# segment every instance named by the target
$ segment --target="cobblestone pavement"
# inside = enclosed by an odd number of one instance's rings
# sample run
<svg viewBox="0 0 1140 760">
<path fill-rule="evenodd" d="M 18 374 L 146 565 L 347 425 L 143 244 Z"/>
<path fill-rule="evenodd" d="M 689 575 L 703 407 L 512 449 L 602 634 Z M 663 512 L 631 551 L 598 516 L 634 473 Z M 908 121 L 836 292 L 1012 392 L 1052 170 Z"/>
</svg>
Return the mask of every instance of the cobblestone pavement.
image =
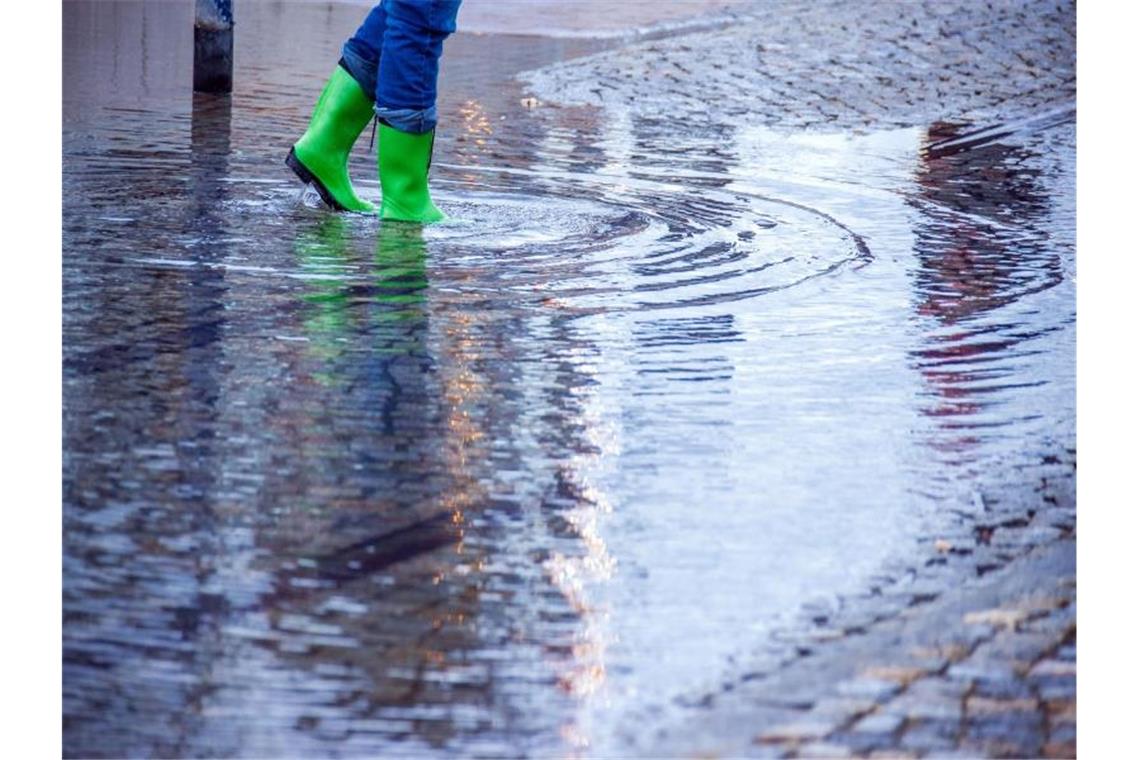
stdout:
<svg viewBox="0 0 1140 760">
<path fill-rule="evenodd" d="M 693 721 L 658 734 L 649 754 L 784 757 L 1074 757 L 1076 748 L 1075 450 L 1060 444 L 1032 468 L 1003 468 L 998 481 L 978 485 L 971 504 L 925 536 L 916 556 L 885 570 L 881 582 L 861 596 L 805 610 L 801 621 L 770 646 L 770 655 L 714 693 L 692 695 L 693 705 L 710 708 Z M 1075 3 L 1013 2 L 789 2 L 764 4 L 720 30 L 646 41 L 529 73 L 523 77 L 538 100 L 558 105 L 593 105 L 648 117 L 715 125 L 741 120 L 778 129 L 833 129 L 855 131 L 946 122 L 994 124 L 1075 110 Z"/>
<path fill-rule="evenodd" d="M 1012 118 L 1053 106 L 1071 106 L 1075 98 L 1075 3 L 1014 0 L 1003 2 L 825 2 L 767 2 L 722 29 L 638 44 L 533 72 L 527 79 L 539 95 L 562 104 L 618 105 L 639 114 L 669 113 L 673 118 L 700 122 L 742 118 L 771 127 L 799 128 L 827 126 L 844 128 L 910 126 L 952 116 L 968 121 Z"/>
<path fill-rule="evenodd" d="M 802 757 L 838 756 L 1075 757 L 1075 581 L 1071 545 L 1061 543 L 1039 549 L 982 585 L 952 595 L 930 608 L 913 610 L 867 634 L 865 641 L 844 645 L 843 656 L 858 665 L 851 675 L 786 722 L 765 727 L 753 737 L 758 746 L 781 756 Z M 802 677 L 793 666 L 778 679 L 794 682 Z"/>
<path fill-rule="evenodd" d="M 985 513 L 961 519 L 962 535 L 928 539 L 926 561 L 894 570 L 861 598 L 847 599 L 837 608 L 808 608 L 783 642 L 792 651 L 777 665 L 748 671 L 713 694 L 695 695 L 693 701 L 708 709 L 697 725 L 681 725 L 659 735 L 653 752 L 710 757 L 1074 757 L 1076 748 L 1076 641 L 1075 518 L 1071 476 L 1059 472 L 1042 480 L 1030 499 L 998 501 L 985 498 Z"/>
</svg>

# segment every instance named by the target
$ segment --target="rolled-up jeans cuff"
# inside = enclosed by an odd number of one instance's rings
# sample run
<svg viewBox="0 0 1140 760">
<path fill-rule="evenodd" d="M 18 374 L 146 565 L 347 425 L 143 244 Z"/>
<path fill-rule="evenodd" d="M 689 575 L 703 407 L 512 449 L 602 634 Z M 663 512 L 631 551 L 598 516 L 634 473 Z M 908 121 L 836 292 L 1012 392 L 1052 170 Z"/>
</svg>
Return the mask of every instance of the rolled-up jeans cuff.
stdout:
<svg viewBox="0 0 1140 760">
<path fill-rule="evenodd" d="M 370 99 L 374 99 L 377 85 L 378 63 L 370 60 L 354 49 L 352 39 L 342 46 L 342 56 L 339 63 L 357 82 Z"/>
<path fill-rule="evenodd" d="M 393 128 L 402 132 L 413 134 L 423 134 L 434 129 L 437 122 L 437 109 L 434 105 L 426 109 L 404 109 L 383 107 L 377 104 L 374 108 L 377 117 Z"/>
</svg>

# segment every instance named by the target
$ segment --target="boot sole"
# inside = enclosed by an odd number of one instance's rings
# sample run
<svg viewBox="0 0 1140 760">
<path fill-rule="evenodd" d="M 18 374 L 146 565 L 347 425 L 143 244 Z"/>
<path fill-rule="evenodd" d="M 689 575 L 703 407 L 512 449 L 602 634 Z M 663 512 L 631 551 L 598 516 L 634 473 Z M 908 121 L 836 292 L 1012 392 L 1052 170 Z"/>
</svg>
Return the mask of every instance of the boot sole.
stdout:
<svg viewBox="0 0 1140 760">
<path fill-rule="evenodd" d="M 306 184 L 312 184 L 317 190 L 324 203 L 334 211 L 345 212 L 349 210 L 338 202 L 319 179 L 307 169 L 296 155 L 292 147 L 284 163 Z"/>
</svg>

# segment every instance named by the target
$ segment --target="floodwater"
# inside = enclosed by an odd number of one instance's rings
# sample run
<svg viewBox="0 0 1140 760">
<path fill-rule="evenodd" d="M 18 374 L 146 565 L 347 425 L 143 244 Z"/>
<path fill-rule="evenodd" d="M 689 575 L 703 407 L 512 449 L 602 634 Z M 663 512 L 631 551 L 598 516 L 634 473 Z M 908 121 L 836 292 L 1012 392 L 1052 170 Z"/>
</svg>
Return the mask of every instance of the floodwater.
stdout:
<svg viewBox="0 0 1140 760">
<path fill-rule="evenodd" d="M 311 208 L 283 162 L 361 9 L 291 4 L 243 5 L 233 98 L 190 95 L 190 4 L 64 3 L 63 325 L 64 375 L 64 742 L 66 755 L 354 756 L 618 754 L 693 706 L 685 697 L 720 683 L 808 604 L 860 591 L 885 564 L 909 554 L 942 514 L 1049 453 L 1074 446 L 1073 116 L 1065 112 L 975 133 L 972 125 L 941 124 L 861 134 L 781 134 L 756 127 L 678 124 L 586 108 L 524 107 L 516 73 L 601 49 L 601 41 L 458 34 L 448 42 L 432 187 L 450 222 L 422 229 Z M 365 137 L 351 164 L 362 195 L 379 197 Z"/>
</svg>

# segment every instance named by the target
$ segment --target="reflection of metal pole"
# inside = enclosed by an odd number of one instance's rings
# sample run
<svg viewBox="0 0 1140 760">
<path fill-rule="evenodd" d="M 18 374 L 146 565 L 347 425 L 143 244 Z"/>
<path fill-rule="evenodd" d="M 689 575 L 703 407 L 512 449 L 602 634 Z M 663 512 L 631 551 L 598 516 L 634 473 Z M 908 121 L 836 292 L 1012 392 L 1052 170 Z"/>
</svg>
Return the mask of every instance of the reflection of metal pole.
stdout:
<svg viewBox="0 0 1140 760">
<path fill-rule="evenodd" d="M 233 25 L 232 0 L 196 0 L 194 35 L 194 92 L 227 93 L 232 91 L 233 69 Z"/>
</svg>

